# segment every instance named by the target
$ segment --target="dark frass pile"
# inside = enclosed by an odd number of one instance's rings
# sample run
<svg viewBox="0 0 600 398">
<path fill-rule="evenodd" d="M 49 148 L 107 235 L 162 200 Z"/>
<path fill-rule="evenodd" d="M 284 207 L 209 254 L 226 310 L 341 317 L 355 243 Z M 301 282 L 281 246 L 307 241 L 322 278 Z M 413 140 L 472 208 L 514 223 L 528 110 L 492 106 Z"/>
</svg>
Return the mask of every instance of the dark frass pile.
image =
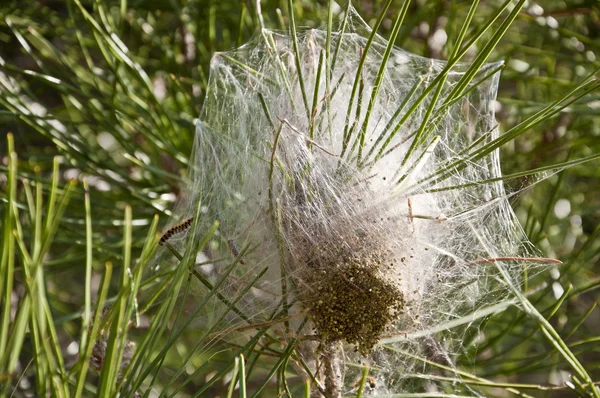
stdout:
<svg viewBox="0 0 600 398">
<path fill-rule="evenodd" d="M 390 276 L 394 267 L 389 251 L 366 242 L 366 238 L 344 239 L 341 235 L 313 247 L 308 253 L 306 266 L 302 267 L 301 282 L 306 287 L 303 301 L 309 309 L 320 342 L 332 342 L 345 341 L 351 344 L 356 344 L 359 352 L 368 355 L 381 336 L 394 322 L 402 312 L 404 307 L 404 297 L 397 281 L 393 280 Z"/>
</svg>

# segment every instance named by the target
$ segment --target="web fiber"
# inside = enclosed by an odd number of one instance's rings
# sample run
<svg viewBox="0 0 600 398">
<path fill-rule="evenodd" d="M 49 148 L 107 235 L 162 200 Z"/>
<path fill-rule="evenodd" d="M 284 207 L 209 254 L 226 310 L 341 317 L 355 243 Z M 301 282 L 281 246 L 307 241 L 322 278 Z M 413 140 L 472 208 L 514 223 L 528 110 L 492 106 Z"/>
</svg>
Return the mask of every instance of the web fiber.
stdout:
<svg viewBox="0 0 600 398">
<path fill-rule="evenodd" d="M 360 70 L 360 61 L 367 47 L 368 28 L 352 11 L 344 32 L 332 31 L 330 54 L 336 54 L 335 63 L 327 57 L 327 31 L 311 30 L 298 33 L 298 61 L 290 34 L 264 30 L 239 49 L 213 55 L 207 94 L 190 163 L 189 183 L 176 209 L 177 221 L 189 218 L 198 202 L 202 210 L 198 236 L 205 234 L 216 219 L 221 223 L 218 232 L 204 251 L 198 255 L 198 270 L 212 281 L 238 256 L 243 256 L 221 290 L 224 297 L 239 297 L 246 283 L 265 269 L 263 277 L 235 303 L 248 319 L 242 319 L 217 298 L 199 323 L 218 331 L 224 339 L 244 338 L 248 325 L 272 322 L 273 335 L 282 340 L 298 339 L 304 341 L 297 350 L 315 370 L 328 343 L 343 346 L 341 392 L 352 393 L 361 371 L 359 364 L 369 364 L 375 381 L 370 392 L 374 395 L 436 388 L 418 376 L 432 371 L 425 361 L 433 361 L 452 368 L 466 336 L 494 308 L 510 302 L 509 286 L 520 286 L 522 273 L 535 265 L 531 262 L 493 259 L 531 257 L 532 250 L 509 204 L 501 181 L 488 182 L 501 176 L 498 149 L 480 158 L 469 156 L 498 136 L 493 109 L 501 64 L 484 64 L 460 95 L 451 97 L 471 65 L 457 64 L 447 72 L 440 94 L 418 143 L 414 141 L 437 90 L 431 90 L 409 115 L 408 110 L 445 69 L 447 63 L 417 56 L 394 47 L 371 109 L 368 123 L 364 123 L 388 42 L 376 35 Z M 358 91 L 352 99 L 356 75 Z M 302 91 L 298 62 L 304 87 Z"/>
</svg>

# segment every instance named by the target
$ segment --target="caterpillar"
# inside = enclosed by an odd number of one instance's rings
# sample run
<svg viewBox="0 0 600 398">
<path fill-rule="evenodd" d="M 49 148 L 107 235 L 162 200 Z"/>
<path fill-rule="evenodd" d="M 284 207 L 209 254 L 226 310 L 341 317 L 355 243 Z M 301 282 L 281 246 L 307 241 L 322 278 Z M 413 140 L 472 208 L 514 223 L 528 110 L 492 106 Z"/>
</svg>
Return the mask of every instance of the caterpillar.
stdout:
<svg viewBox="0 0 600 398">
<path fill-rule="evenodd" d="M 231 239 L 227 241 L 230 250 L 233 255 L 233 256 L 237 258 L 239 256 L 239 252 L 235 245 L 233 240 Z M 245 261 L 242 259 L 240 259 L 239 263 L 243 265 L 245 265 Z"/>
<path fill-rule="evenodd" d="M 159 241 L 159 245 L 164 245 L 164 243 L 168 241 L 171 237 L 177 234 L 187 231 L 190 227 L 193 221 L 193 217 L 191 217 L 181 223 L 174 226 L 167 230 L 161 237 Z"/>
</svg>

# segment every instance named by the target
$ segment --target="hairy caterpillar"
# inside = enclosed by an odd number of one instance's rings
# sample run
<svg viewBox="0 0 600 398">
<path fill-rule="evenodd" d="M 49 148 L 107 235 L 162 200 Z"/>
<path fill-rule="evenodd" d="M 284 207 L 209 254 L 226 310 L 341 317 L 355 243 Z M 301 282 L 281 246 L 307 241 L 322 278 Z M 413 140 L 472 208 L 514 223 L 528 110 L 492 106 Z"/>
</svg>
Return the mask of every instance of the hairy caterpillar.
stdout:
<svg viewBox="0 0 600 398">
<path fill-rule="evenodd" d="M 236 259 L 239 255 L 239 252 L 235 245 L 233 240 L 231 239 L 227 241 L 229 248 L 234 257 L 236 257 Z M 242 259 L 240 259 L 239 263 L 243 265 L 245 264 L 245 261 Z"/>
<path fill-rule="evenodd" d="M 176 234 L 182 233 L 189 229 L 193 221 L 193 217 L 191 217 L 181 223 L 174 226 L 167 230 L 161 237 L 159 241 L 159 245 L 164 245 L 164 243 L 168 241 L 170 238 Z"/>
</svg>

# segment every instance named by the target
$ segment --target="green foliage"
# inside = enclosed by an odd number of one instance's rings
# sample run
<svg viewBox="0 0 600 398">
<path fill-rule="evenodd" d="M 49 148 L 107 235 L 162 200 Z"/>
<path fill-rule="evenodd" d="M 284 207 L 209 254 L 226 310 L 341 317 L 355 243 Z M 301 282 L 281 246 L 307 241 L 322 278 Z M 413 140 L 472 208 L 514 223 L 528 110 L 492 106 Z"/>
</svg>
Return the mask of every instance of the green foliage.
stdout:
<svg viewBox="0 0 600 398">
<path fill-rule="evenodd" d="M 212 53 L 242 44 L 258 29 L 255 4 L 251 2 L 73 0 L 48 2 L 29 0 L 0 4 L 0 132 L 11 133 L 0 145 L 1 262 L 0 267 L 0 396 L 102 396 L 147 394 L 211 396 L 307 394 L 316 383 L 313 375 L 305 382 L 292 364 L 307 369 L 295 352 L 296 340 L 280 342 L 267 324 L 253 326 L 257 333 L 244 345 L 209 351 L 201 349 L 202 341 L 224 332 L 195 325 L 195 316 L 214 298 L 244 319 L 237 301 L 263 274 L 246 283 L 239 297 L 223 297 L 217 290 L 242 256 L 232 262 L 220 280 L 212 284 L 192 269 L 195 254 L 212 236 L 189 236 L 185 253 L 174 253 L 181 263 L 175 268 L 152 272 L 150 259 L 157 242 L 158 215 L 164 224 L 181 185 L 193 141 L 193 121 L 201 108 Z M 600 6 L 594 1 L 546 0 L 524 6 L 524 2 L 420 0 L 411 3 L 374 1 L 355 4 L 365 19 L 400 46 L 424 56 L 481 63 L 487 60 L 506 60 L 498 100 L 497 118 L 504 135 L 481 151 L 470 154 L 473 158 L 500 147 L 506 183 L 515 194 L 514 206 L 531 241 L 549 257 L 561 259 L 563 263 L 527 281 L 523 294 L 515 291 L 515 302 L 485 314 L 486 329 L 466 337 L 458 375 L 436 358 L 416 358 L 440 370 L 428 376 L 449 393 L 472 393 L 452 390 L 456 377 L 485 396 L 563 396 L 567 393 L 598 397 L 591 385 L 600 381 L 598 290 L 600 286 L 600 105 L 598 71 L 600 67 Z M 268 1 L 262 4 L 265 25 L 288 29 L 292 9 L 297 26 L 327 24 L 328 6 L 306 1 Z M 103 343 L 102 367 L 90 370 L 90 361 Z M 550 172 L 566 169 L 530 187 L 540 172 Z M 361 367 L 359 396 L 365 388 L 368 372 Z M 427 140 L 426 123 L 416 134 L 419 141 Z M 303 98 L 308 113 L 313 93 L 305 92 Z M 246 386 L 246 380 L 259 375 L 262 383 Z M 200 285 L 204 296 L 190 298 Z M 264 336 L 272 341 L 266 347 L 258 343 Z M 432 104 L 428 118 L 436 122 Z M 211 234 L 219 228 L 216 219 Z"/>
</svg>

